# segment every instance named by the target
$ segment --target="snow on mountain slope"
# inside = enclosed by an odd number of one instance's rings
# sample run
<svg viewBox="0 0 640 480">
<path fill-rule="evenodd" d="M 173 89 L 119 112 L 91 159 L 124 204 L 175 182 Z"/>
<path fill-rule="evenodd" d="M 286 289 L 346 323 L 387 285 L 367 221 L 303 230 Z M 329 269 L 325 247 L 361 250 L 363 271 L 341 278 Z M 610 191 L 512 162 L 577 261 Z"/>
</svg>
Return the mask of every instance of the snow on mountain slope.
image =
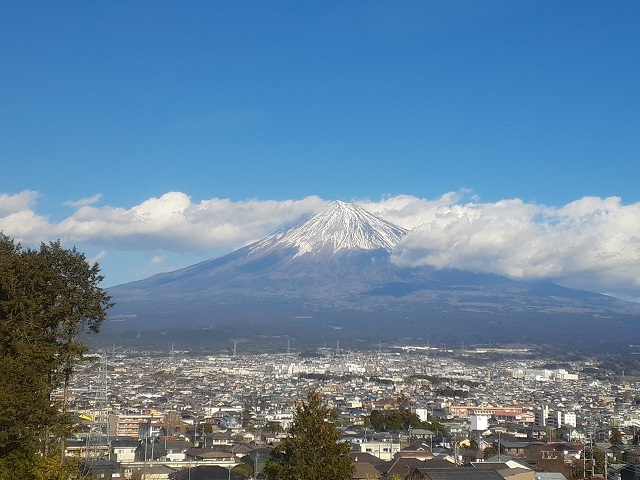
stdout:
<svg viewBox="0 0 640 480">
<path fill-rule="evenodd" d="M 406 230 L 369 213 L 357 205 L 337 201 L 332 203 L 326 211 L 315 215 L 302 224 L 287 230 L 283 230 L 260 241 L 252 246 L 252 251 L 282 247 L 291 247 L 297 249 L 297 255 L 327 253 L 333 254 L 348 250 L 369 250 L 384 249 L 390 252 L 407 233 Z"/>
<path fill-rule="evenodd" d="M 257 341 L 294 336 L 300 341 L 313 344 L 335 338 L 336 332 L 343 338 L 365 343 L 381 339 L 438 338 L 444 342 L 470 341 L 484 343 L 495 341 L 537 343 L 545 331 L 557 332 L 557 341 L 581 342 L 593 349 L 593 331 L 599 331 L 598 342 L 621 342 L 636 335 L 640 310 L 637 304 L 630 304 L 602 295 L 568 289 L 548 282 L 515 281 L 501 276 L 427 267 L 406 268 L 390 262 L 391 252 L 407 232 L 351 204 L 336 201 L 324 212 L 228 254 L 177 270 L 108 289 L 116 304 L 102 331 L 109 330 L 125 344 L 139 345 L 130 331 L 157 332 L 158 345 L 166 344 L 165 332 L 170 332 L 190 346 L 212 344 L 242 335 Z"/>
</svg>

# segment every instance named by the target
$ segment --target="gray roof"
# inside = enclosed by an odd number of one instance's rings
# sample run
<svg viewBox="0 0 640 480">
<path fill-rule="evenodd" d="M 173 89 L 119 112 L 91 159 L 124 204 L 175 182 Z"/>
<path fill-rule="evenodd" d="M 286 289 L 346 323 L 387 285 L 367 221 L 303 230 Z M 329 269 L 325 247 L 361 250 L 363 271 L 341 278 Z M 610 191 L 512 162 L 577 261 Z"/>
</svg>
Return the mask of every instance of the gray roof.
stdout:
<svg viewBox="0 0 640 480">
<path fill-rule="evenodd" d="M 495 470 L 470 468 L 464 467 L 457 467 L 459 468 L 441 469 L 418 468 L 418 470 L 424 479 L 433 480 L 504 480 L 502 476 Z"/>
<path fill-rule="evenodd" d="M 111 447 L 129 447 L 136 448 L 140 443 L 137 438 L 131 437 L 117 437 L 111 439 Z"/>
<path fill-rule="evenodd" d="M 563 474 L 554 472 L 536 472 L 535 475 L 536 480 L 567 480 L 565 476 Z"/>
<path fill-rule="evenodd" d="M 417 436 L 434 436 L 436 435 L 434 431 L 423 429 L 412 429 L 410 434 Z"/>
</svg>

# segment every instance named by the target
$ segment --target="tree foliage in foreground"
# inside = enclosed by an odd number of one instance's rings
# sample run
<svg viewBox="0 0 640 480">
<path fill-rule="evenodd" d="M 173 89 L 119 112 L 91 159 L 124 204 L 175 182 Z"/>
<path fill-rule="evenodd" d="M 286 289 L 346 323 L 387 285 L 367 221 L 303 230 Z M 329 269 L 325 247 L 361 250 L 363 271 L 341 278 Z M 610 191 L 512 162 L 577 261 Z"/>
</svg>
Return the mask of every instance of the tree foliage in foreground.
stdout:
<svg viewBox="0 0 640 480">
<path fill-rule="evenodd" d="M 265 478 L 269 480 L 348 480 L 352 478 L 353 466 L 349 455 L 350 445 L 341 441 L 341 436 L 333 423 L 329 421 L 331 409 L 322 404 L 320 396 L 316 391 L 308 395 L 307 401 L 297 408 L 286 438 L 272 451 L 263 471 Z"/>
<path fill-rule="evenodd" d="M 2 380 L 0 384 L 0 478 L 25 478 L 52 479 L 60 478 L 63 467 L 61 459 L 62 440 L 69 435 L 71 426 L 63 405 L 52 400 L 51 393 L 57 389 L 66 389 L 74 367 L 87 349 L 78 337 L 82 332 L 98 332 L 107 310 L 111 306 L 110 297 L 98 285 L 103 280 L 97 264 L 89 265 L 84 255 L 74 249 L 63 249 L 58 241 L 43 245 L 37 250 L 25 249 L 8 237 L 0 233 L 0 373 Z"/>
</svg>

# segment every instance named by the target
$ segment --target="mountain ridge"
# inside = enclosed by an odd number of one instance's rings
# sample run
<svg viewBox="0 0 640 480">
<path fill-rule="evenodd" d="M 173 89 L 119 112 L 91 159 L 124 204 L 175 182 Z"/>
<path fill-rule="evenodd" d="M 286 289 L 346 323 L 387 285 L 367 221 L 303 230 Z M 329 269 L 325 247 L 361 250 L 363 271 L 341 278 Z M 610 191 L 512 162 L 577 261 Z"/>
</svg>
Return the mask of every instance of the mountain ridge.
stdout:
<svg viewBox="0 0 640 480">
<path fill-rule="evenodd" d="M 389 335 L 408 334 L 416 338 L 431 337 L 476 339 L 486 337 L 541 336 L 540 328 L 579 335 L 578 328 L 600 328 L 604 318 L 608 323 L 606 335 L 622 335 L 637 324 L 640 306 L 595 293 L 570 289 L 545 281 L 519 281 L 496 275 L 430 267 L 401 267 L 392 262 L 393 249 L 408 232 L 354 205 L 334 201 L 327 210 L 228 254 L 177 270 L 108 289 L 118 305 L 108 320 L 107 330 L 189 328 L 206 325 L 222 329 L 219 338 L 241 329 L 247 336 L 285 335 L 294 330 L 302 342 L 335 336 L 336 332 L 350 338 Z M 299 318 L 308 319 L 301 325 Z"/>
</svg>

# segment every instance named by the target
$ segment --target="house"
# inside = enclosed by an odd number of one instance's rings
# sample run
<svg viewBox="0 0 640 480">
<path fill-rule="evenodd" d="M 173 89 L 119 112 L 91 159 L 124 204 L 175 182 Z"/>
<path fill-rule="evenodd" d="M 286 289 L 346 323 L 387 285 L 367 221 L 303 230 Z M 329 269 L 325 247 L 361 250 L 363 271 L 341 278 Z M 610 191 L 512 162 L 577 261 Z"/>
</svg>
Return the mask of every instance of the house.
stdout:
<svg viewBox="0 0 640 480">
<path fill-rule="evenodd" d="M 255 441 L 256 437 L 253 433 L 249 432 L 242 432 L 242 433 L 235 435 L 234 434 L 233 441 L 236 443 L 250 443 Z"/>
<path fill-rule="evenodd" d="M 562 453 L 565 462 L 568 463 L 574 460 L 579 460 L 582 456 L 582 452 L 585 446 L 578 444 L 558 443 L 553 445 L 554 450 Z"/>
<path fill-rule="evenodd" d="M 428 463 L 419 459 L 413 458 L 405 458 L 399 457 L 395 459 L 375 466 L 376 469 L 382 472 L 386 478 L 392 475 L 398 475 L 404 479 L 413 469 L 428 466 Z"/>
<path fill-rule="evenodd" d="M 500 459 L 497 456 L 490 458 L 483 462 L 473 462 L 469 464 L 471 466 L 475 468 L 491 468 L 500 471 L 506 469 L 521 469 L 532 470 L 532 467 L 523 459 L 515 459 L 502 455 Z"/>
<path fill-rule="evenodd" d="M 525 440 L 526 441 L 504 439 L 504 438 L 499 441 L 500 448 L 500 452 L 510 456 L 525 457 L 525 449 L 530 445 L 531 441 Z"/>
<path fill-rule="evenodd" d="M 420 441 L 413 443 L 406 447 L 402 449 L 394 455 L 394 458 L 412 458 L 424 461 L 433 458 L 430 445 L 427 443 Z"/>
<path fill-rule="evenodd" d="M 172 437 L 159 437 L 159 443 L 162 444 L 166 452 L 165 459 L 172 461 L 183 461 L 187 458 L 185 452 L 193 447 L 191 443 L 184 439 Z"/>
<path fill-rule="evenodd" d="M 552 472 L 536 472 L 535 475 L 535 480 L 567 480 L 567 477 L 560 473 Z"/>
<path fill-rule="evenodd" d="M 353 462 L 369 463 L 375 466 L 385 462 L 379 458 L 369 453 L 363 452 L 350 452 L 349 454 Z"/>
<path fill-rule="evenodd" d="M 72 439 L 67 439 L 65 443 L 65 457 L 72 457 L 96 460 L 108 460 L 110 448 L 106 437 L 103 437 L 94 442 L 89 445 L 87 439 L 82 439 L 78 438 Z"/>
<path fill-rule="evenodd" d="M 461 451 L 462 460 L 464 464 L 471 462 L 482 462 L 484 459 L 484 451 L 476 449 L 468 448 Z"/>
<path fill-rule="evenodd" d="M 231 435 L 223 433 L 215 433 L 215 434 L 207 436 L 206 442 L 209 446 L 224 445 L 231 445 L 235 443 L 234 439 Z"/>
<path fill-rule="evenodd" d="M 198 466 L 196 467 L 187 467 L 173 474 L 169 478 L 169 480 L 227 480 L 231 478 L 235 480 L 246 480 L 248 477 L 234 470 L 229 470 L 229 468 L 218 466 Z"/>
<path fill-rule="evenodd" d="M 493 440 L 490 436 L 489 438 L 482 436 L 474 436 L 471 440 L 471 447 L 476 450 L 479 450 L 484 451 L 484 449 L 490 446 L 493 446 Z"/>
<path fill-rule="evenodd" d="M 413 437 L 420 439 L 434 439 L 432 438 L 436 436 L 436 433 L 430 430 L 424 429 L 411 429 L 410 432 L 410 436 Z"/>
<path fill-rule="evenodd" d="M 247 454 L 255 450 L 255 448 L 250 445 L 244 444 L 237 444 L 235 445 L 227 446 L 224 450 L 224 451 L 228 451 L 232 453 L 237 456 L 242 456 Z"/>
<path fill-rule="evenodd" d="M 550 447 L 547 443 L 539 441 L 531 441 L 524 449 L 523 456 L 530 460 L 536 461 L 542 458 L 547 458 L 551 459 L 562 456 L 559 452 L 555 451 L 553 447 Z"/>
<path fill-rule="evenodd" d="M 491 469 L 481 469 L 469 467 L 461 467 L 457 468 L 441 469 L 419 468 L 413 469 L 407 477 L 407 480 L 504 480 L 504 478 L 498 471 Z"/>
<path fill-rule="evenodd" d="M 238 420 L 237 418 L 228 416 L 226 416 L 219 419 L 219 424 L 221 428 L 224 428 L 230 430 L 237 430 L 241 428 L 241 424 Z"/>
<path fill-rule="evenodd" d="M 272 445 L 278 442 L 278 438 L 276 434 L 269 432 L 263 431 L 261 435 L 261 438 L 264 444 L 271 445 Z"/>
<path fill-rule="evenodd" d="M 214 461 L 219 464 L 233 464 L 237 463 L 234 454 L 230 452 L 225 452 L 210 448 L 193 448 L 185 451 L 186 461 L 191 460 L 196 461 L 205 460 Z"/>
<path fill-rule="evenodd" d="M 153 439 L 146 439 L 146 441 L 142 441 L 138 446 L 135 452 L 135 461 L 140 461 L 144 462 L 151 461 L 157 461 L 161 460 L 166 457 L 166 451 L 163 444 Z"/>
<path fill-rule="evenodd" d="M 627 463 L 636 463 L 640 462 L 640 448 L 636 447 L 632 447 L 622 452 L 620 456 L 620 460 Z"/>
<path fill-rule="evenodd" d="M 535 480 L 535 472 L 532 470 L 524 468 L 510 468 L 506 469 L 497 471 L 505 480 Z"/>
<path fill-rule="evenodd" d="M 177 471 L 164 465 L 146 465 L 141 467 L 137 467 L 131 470 L 131 480 L 169 480 L 170 476 Z"/>
<path fill-rule="evenodd" d="M 382 476 L 381 472 L 377 470 L 374 466 L 369 463 L 361 462 L 354 462 L 354 472 L 352 476 L 352 480 L 371 480 L 380 478 Z"/>
<path fill-rule="evenodd" d="M 87 442 L 86 439 L 67 439 L 65 443 L 65 457 L 78 457 L 82 458 L 86 457 L 87 450 L 86 449 Z"/>
<path fill-rule="evenodd" d="M 111 439 L 111 459 L 117 462 L 124 462 L 126 463 L 135 461 L 135 453 L 140 444 L 140 443 L 135 437 L 119 437 Z"/>
<path fill-rule="evenodd" d="M 369 453 L 383 460 L 391 460 L 394 456 L 394 455 L 400 451 L 400 444 L 392 441 L 375 441 L 377 440 L 367 441 L 359 438 L 353 440 L 351 446 L 351 452 L 364 452 Z"/>
<path fill-rule="evenodd" d="M 618 470 L 619 480 L 640 480 L 640 462 L 635 464 L 629 464 L 625 466 Z"/>
<path fill-rule="evenodd" d="M 80 474 L 89 478 L 105 480 L 110 479 L 124 479 L 124 472 L 120 463 L 106 460 L 96 460 L 94 461 L 88 460 L 80 463 L 79 466 Z"/>
</svg>

